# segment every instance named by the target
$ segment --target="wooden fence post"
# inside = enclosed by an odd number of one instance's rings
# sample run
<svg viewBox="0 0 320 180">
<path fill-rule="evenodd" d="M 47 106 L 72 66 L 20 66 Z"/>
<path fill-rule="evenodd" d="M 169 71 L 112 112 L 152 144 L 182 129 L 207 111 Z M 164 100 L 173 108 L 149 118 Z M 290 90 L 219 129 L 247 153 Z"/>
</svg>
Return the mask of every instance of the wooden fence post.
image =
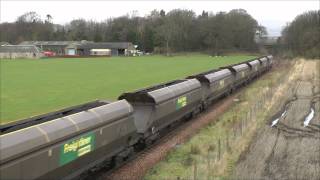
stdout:
<svg viewBox="0 0 320 180">
<path fill-rule="evenodd" d="M 221 154 L 221 142 L 219 137 L 218 142 L 218 159 L 220 162 Z"/>
</svg>

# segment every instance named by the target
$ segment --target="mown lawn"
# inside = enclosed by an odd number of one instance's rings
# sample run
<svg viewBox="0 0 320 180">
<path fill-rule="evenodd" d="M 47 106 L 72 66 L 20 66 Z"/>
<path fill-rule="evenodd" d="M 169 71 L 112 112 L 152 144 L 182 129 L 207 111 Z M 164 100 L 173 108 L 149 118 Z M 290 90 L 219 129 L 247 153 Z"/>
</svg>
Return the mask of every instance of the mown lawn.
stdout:
<svg viewBox="0 0 320 180">
<path fill-rule="evenodd" d="M 236 63 L 253 58 L 253 56 L 238 56 L 210 57 L 206 55 L 191 55 L 189 56 L 177 56 L 173 57 L 155 56 L 133 57 L 92 58 L 66 59 L 15 60 L 0 60 L 1 70 L 1 98 L 0 119 L 2 124 L 8 122 L 41 114 L 60 109 L 64 107 L 75 105 L 97 99 L 106 99 L 115 100 L 121 93 L 163 82 L 179 78 L 183 78 L 189 75 L 218 67 Z"/>
</svg>

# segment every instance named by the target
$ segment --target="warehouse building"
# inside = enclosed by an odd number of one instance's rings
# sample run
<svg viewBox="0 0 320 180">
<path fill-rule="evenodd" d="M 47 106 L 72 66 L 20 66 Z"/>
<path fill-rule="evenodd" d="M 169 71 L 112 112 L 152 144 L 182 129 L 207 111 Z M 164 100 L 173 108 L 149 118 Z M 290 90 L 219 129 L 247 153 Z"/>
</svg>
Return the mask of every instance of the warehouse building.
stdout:
<svg viewBox="0 0 320 180">
<path fill-rule="evenodd" d="M 1 46 L 0 47 L 0 58 L 3 59 L 9 59 L 24 58 L 31 59 L 43 57 L 42 56 L 41 50 L 37 47 L 33 45 L 3 45 Z"/>
<path fill-rule="evenodd" d="M 84 43 L 86 42 L 76 41 L 24 41 L 18 45 L 32 45 L 36 46 L 42 50 L 43 51 L 49 51 L 56 52 L 54 53 L 58 56 L 64 56 L 65 54 L 65 50 L 67 46 L 74 45 L 81 45 L 79 44 Z"/>
<path fill-rule="evenodd" d="M 72 48 L 72 52 L 77 52 L 75 53 L 79 55 L 90 56 L 102 56 L 100 55 L 107 56 L 128 56 L 132 55 L 135 50 L 135 49 L 134 45 L 130 42 L 109 42 L 93 43 L 87 42 L 89 43 L 84 43 L 79 45 L 73 46 L 68 46 L 67 48 L 69 52 Z"/>
<path fill-rule="evenodd" d="M 135 46 L 130 42 L 102 42 L 96 43 L 91 41 L 87 41 L 83 40 L 84 41 L 25 41 L 19 44 L 22 45 L 32 45 L 36 46 L 42 50 L 43 51 L 50 51 L 54 52 L 58 56 L 128 56 L 132 55 L 135 51 Z"/>
</svg>

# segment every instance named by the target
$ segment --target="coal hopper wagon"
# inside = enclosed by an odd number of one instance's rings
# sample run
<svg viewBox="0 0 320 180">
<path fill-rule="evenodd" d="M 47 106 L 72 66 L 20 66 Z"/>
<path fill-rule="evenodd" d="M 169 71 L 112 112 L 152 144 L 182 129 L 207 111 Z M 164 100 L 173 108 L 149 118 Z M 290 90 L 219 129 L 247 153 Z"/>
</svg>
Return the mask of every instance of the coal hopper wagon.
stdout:
<svg viewBox="0 0 320 180">
<path fill-rule="evenodd" d="M 259 58 L 259 60 L 261 63 L 261 70 L 262 72 L 266 72 L 269 68 L 269 66 L 272 64 L 268 62 L 268 58 L 266 56 L 264 57 Z"/>
<path fill-rule="evenodd" d="M 241 86 L 250 81 L 250 76 L 251 70 L 249 65 L 245 63 L 241 63 L 236 65 L 224 67 L 221 69 L 229 69 L 232 73 L 234 76 L 234 82 L 232 88 L 233 88 L 232 91 L 236 88 L 240 87 Z"/>
<path fill-rule="evenodd" d="M 142 136 L 141 143 L 145 145 L 150 143 L 159 137 L 159 136 L 168 126 L 172 125 L 181 119 L 189 117 L 200 111 L 201 101 L 201 86 L 200 82 L 196 79 L 189 79 L 185 80 L 177 80 L 143 89 L 137 91 L 125 93 L 120 96 L 119 99 L 125 99 L 133 106 L 134 110 L 134 121 L 137 128 L 138 133 Z"/>
<path fill-rule="evenodd" d="M 188 78 L 186 79 L 196 78 L 200 83 L 201 81 L 202 91 L 202 104 L 203 109 L 206 109 L 208 105 L 209 105 L 215 100 L 225 95 L 230 93 L 234 83 L 235 77 L 232 72 L 228 69 L 221 69 L 217 70 L 213 70 L 194 75 L 186 77 Z"/>
<path fill-rule="evenodd" d="M 257 77 L 262 73 L 261 70 L 261 62 L 257 59 L 255 59 L 246 63 L 250 66 L 251 71 L 250 75 L 250 79 L 253 79 Z"/>
<path fill-rule="evenodd" d="M 124 158 L 129 155 L 132 149 L 131 145 L 136 143 L 137 139 L 137 131 L 133 121 L 133 108 L 126 100 L 119 101 L 110 103 L 101 101 L 97 101 L 62 110 L 23 121 L 18 123 L 5 126 L 1 128 L 0 165 L 0 179 L 52 179 L 71 178 L 76 176 L 88 169 L 103 161 L 111 165 L 121 154 Z"/>
</svg>

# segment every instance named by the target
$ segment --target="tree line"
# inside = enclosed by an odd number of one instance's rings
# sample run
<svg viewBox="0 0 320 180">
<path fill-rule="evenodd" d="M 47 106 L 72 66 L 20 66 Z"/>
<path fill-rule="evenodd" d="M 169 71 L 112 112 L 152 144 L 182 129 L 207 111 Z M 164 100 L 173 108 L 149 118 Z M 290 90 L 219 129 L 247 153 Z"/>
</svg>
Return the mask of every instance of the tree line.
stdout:
<svg viewBox="0 0 320 180">
<path fill-rule="evenodd" d="M 203 11 L 201 15 L 196 15 L 194 11 L 182 9 L 177 9 L 167 12 L 160 10 L 154 10 L 148 15 L 144 17 L 139 17 L 134 13 L 119 17 L 109 19 L 99 22 L 81 19 L 76 19 L 63 25 L 56 24 L 52 23 L 53 18 L 48 14 L 43 21 L 36 12 L 29 12 L 19 16 L 15 22 L 11 23 L 4 23 L 0 24 L 0 41 L 4 41 L 15 44 L 28 40 L 55 41 L 74 41 L 85 40 L 98 42 L 125 41 L 138 45 L 138 49 L 148 52 L 165 53 L 192 51 L 206 51 L 214 54 L 218 54 L 228 50 L 236 50 L 253 51 L 257 50 L 257 45 L 254 40 L 256 35 L 262 36 L 266 35 L 266 31 L 264 27 L 259 25 L 255 19 L 243 9 L 235 9 L 228 12 L 211 13 Z"/>
<path fill-rule="evenodd" d="M 285 27 L 282 32 L 282 40 L 281 44 L 283 45 L 284 55 L 289 57 L 298 56 L 303 56 L 309 58 L 320 58 L 320 10 L 315 11 L 309 11 L 297 16 L 294 20 Z"/>
</svg>

